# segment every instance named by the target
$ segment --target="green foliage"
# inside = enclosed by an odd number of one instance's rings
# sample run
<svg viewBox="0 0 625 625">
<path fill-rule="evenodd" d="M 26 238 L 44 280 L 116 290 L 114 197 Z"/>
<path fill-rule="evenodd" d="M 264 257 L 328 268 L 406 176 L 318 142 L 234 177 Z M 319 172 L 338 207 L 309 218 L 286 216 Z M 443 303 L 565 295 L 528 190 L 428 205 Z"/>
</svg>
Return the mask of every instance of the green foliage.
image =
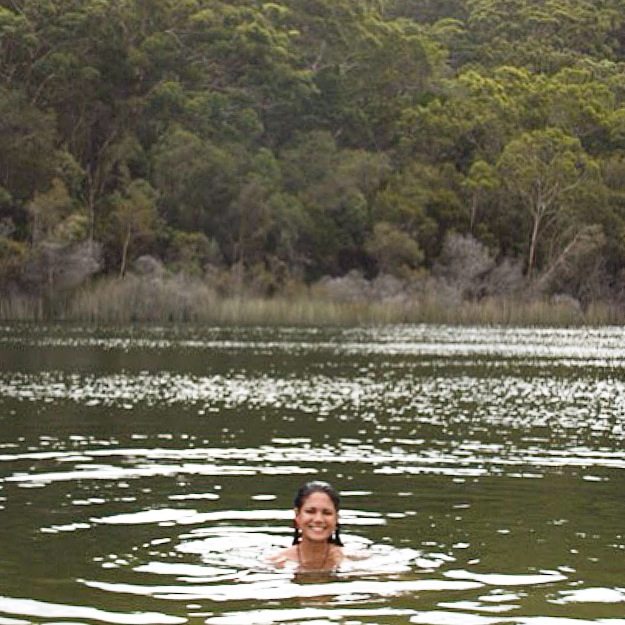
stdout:
<svg viewBox="0 0 625 625">
<path fill-rule="evenodd" d="M 308 266 L 313 262 L 322 272 L 339 273 L 353 267 L 358 260 L 370 227 L 372 202 L 386 178 L 390 168 L 388 161 L 384 156 L 371 154 L 363 150 L 340 149 L 331 135 L 325 132 L 314 132 L 299 137 L 282 155 L 284 166 L 284 183 L 287 190 L 298 199 L 305 214 L 297 220 L 305 230 L 301 234 L 300 238 Z"/>
<path fill-rule="evenodd" d="M 557 220 L 561 212 L 569 210 L 579 199 L 581 193 L 591 186 L 598 174 L 598 166 L 584 151 L 579 140 L 554 127 L 522 134 L 519 138 L 510 142 L 502 153 L 498 163 L 498 168 L 508 189 L 520 200 L 522 206 L 530 213 L 532 220 L 527 270 L 531 278 L 535 266 L 537 249 L 542 229 Z"/>
<path fill-rule="evenodd" d="M 614 296 L 625 265 L 625 14 L 621 0 L 290 0 L 280 2 L 208 0 L 15 0 L 0 3 L 0 222 L 2 281 L 54 287 L 78 283 L 100 267 L 99 244 L 104 246 L 104 271 L 125 274 L 132 258 L 144 253 L 159 257 L 173 269 L 200 278 L 211 265 L 258 284 L 264 294 L 284 287 L 293 275 L 309 280 L 354 269 L 371 278 L 379 271 L 397 273 L 435 267 L 450 236 L 466 237 L 493 257 L 506 255 L 517 268 L 523 256 L 527 278 L 582 296 L 581 281 L 571 276 L 586 264 L 602 268 L 591 274 Z M 63 262 L 76 264 L 90 258 L 88 273 L 64 273 Z"/>
<path fill-rule="evenodd" d="M 0 135 L 3 139 L 0 143 L 0 184 L 15 198 L 21 200 L 27 199 L 34 191 L 45 189 L 49 184 L 54 173 L 56 152 L 55 148 L 56 130 L 53 115 L 42 111 L 31 105 L 24 93 L 16 89 L 7 89 L 0 86 Z"/>
<path fill-rule="evenodd" d="M 21 242 L 15 241 L 5 236 L 0 235 L 0 287 L 5 288 L 12 283 L 18 282 L 23 264 L 28 256 L 28 250 L 27 245 Z"/>
<path fill-rule="evenodd" d="M 418 242 L 425 255 L 427 264 L 430 265 L 439 252 L 444 234 L 454 223 L 461 223 L 466 220 L 457 189 L 456 173 L 450 168 L 437 169 L 433 166 L 414 161 L 391 179 L 385 189 L 377 195 L 374 214 L 376 221 L 385 221 L 394 224 Z"/>
<path fill-rule="evenodd" d="M 535 71 L 550 72 L 555 71 L 586 55 L 598 57 L 610 57 L 618 51 L 618 44 L 613 37 L 623 23 L 622 5 L 616 0 L 602 0 L 596 3 L 585 0 L 467 0 L 466 4 L 469 11 L 468 22 L 474 41 L 474 55 L 483 63 L 492 65 L 507 64 L 523 65 Z"/>
<path fill-rule="evenodd" d="M 470 213 L 470 230 L 472 233 L 479 217 L 478 212 L 482 198 L 500 187 L 500 180 L 494 167 L 482 160 L 475 160 L 462 184 L 469 197 Z"/>
<path fill-rule="evenodd" d="M 161 193 L 160 204 L 162 212 L 168 220 L 186 230 L 202 231 L 209 235 L 218 229 L 220 220 L 225 210 L 236 195 L 237 156 L 209 141 L 205 141 L 189 131 L 174 127 L 164 135 L 154 147 L 152 155 L 154 187 Z"/>
<path fill-rule="evenodd" d="M 35 192 L 33 199 L 27 206 L 32 219 L 31 231 L 33 243 L 36 244 L 45 239 L 62 239 L 64 232 L 63 223 L 65 219 L 74 217 L 70 213 L 72 206 L 72 201 L 64 182 L 58 178 L 54 178 L 50 189 L 45 192 Z"/>
<path fill-rule="evenodd" d="M 189 275 L 201 276 L 207 264 L 217 265 L 221 263 L 221 255 L 218 245 L 214 239 L 210 239 L 200 232 L 187 232 L 175 231 L 171 234 L 166 257 L 168 262 L 174 271 Z"/>
<path fill-rule="evenodd" d="M 423 261 L 424 255 L 418 243 L 407 234 L 395 226 L 386 222 L 379 222 L 375 225 L 372 238 L 366 243 L 366 251 L 375 258 L 381 271 L 388 273 L 401 275 L 412 269 L 416 269 Z"/>
<path fill-rule="evenodd" d="M 157 195 L 154 189 L 145 180 L 135 179 L 128 187 L 123 195 L 116 193 L 111 197 L 112 210 L 110 217 L 111 230 L 119 248 L 119 256 L 120 260 L 119 270 L 120 276 L 124 277 L 128 264 L 131 244 L 135 244 L 139 241 L 144 241 L 153 237 L 155 228 L 157 224 L 156 199 Z"/>
</svg>

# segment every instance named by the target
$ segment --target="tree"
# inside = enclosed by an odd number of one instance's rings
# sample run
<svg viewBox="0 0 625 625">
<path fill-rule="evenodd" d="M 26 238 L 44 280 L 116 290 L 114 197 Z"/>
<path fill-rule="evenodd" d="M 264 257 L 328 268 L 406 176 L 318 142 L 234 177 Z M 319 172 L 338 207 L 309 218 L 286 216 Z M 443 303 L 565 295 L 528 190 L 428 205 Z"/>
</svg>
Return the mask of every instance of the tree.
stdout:
<svg viewBox="0 0 625 625">
<path fill-rule="evenodd" d="M 56 298 L 60 292 L 69 291 L 75 288 L 100 270 L 102 266 L 102 246 L 98 243 L 84 239 L 77 241 L 65 241 L 61 239 L 50 239 L 41 242 L 30 250 L 21 269 L 20 280 L 36 292 L 43 295 L 48 304 L 53 306 Z"/>
<path fill-rule="evenodd" d="M 117 193 L 111 198 L 113 205 L 111 220 L 120 249 L 120 260 L 119 275 L 124 278 L 127 268 L 130 245 L 139 239 L 145 239 L 152 236 L 157 223 L 156 200 L 157 195 L 153 188 L 145 180 L 134 180 L 127 189 L 124 195 Z"/>
<path fill-rule="evenodd" d="M 28 248 L 26 244 L 22 242 L 16 241 L 0 233 L 0 287 L 4 290 L 11 285 L 18 284 L 23 266 L 28 256 Z"/>
<path fill-rule="evenodd" d="M 475 160 L 471 166 L 468 175 L 463 182 L 464 188 L 468 191 L 470 198 L 470 220 L 469 231 L 473 233 L 478 214 L 479 203 L 483 195 L 499 187 L 500 181 L 495 168 L 483 160 Z"/>
<path fill-rule="evenodd" d="M 43 191 L 47 189 L 55 172 L 57 150 L 56 145 L 57 138 L 54 115 L 40 111 L 29 102 L 25 94 L 18 89 L 7 89 L 0 87 L 0 135 L 3 139 L 0 143 L 0 184 L 17 200 L 27 200 L 35 190 Z"/>
<path fill-rule="evenodd" d="M 207 265 L 218 265 L 222 263 L 221 253 L 216 241 L 199 232 L 170 231 L 168 233 L 168 242 L 166 260 L 171 266 L 174 271 L 194 275 L 201 275 Z"/>
<path fill-rule="evenodd" d="M 549 128 L 525 133 L 513 140 L 507 145 L 497 163 L 497 167 L 507 188 L 520 202 L 531 218 L 531 228 L 529 246 L 527 257 L 527 275 L 530 280 L 533 276 L 538 243 L 544 229 L 554 222 L 560 211 L 564 211 L 572 205 L 574 193 L 579 193 L 583 185 L 591 183 L 598 173 L 597 163 L 585 153 L 579 140 L 564 133 L 558 129 Z"/>
<path fill-rule="evenodd" d="M 406 233 L 395 226 L 386 222 L 379 222 L 374 225 L 373 235 L 365 244 L 366 251 L 374 257 L 381 272 L 400 275 L 417 268 L 423 261 L 424 255 L 418 243 Z"/>
<path fill-rule="evenodd" d="M 543 94 L 546 125 L 559 128 L 568 134 L 579 139 L 586 148 L 594 151 L 601 150 L 606 143 L 616 105 L 616 96 L 610 85 L 603 81 L 596 80 L 591 69 L 580 69 L 566 68 L 550 78 L 545 87 Z"/>
<path fill-rule="evenodd" d="M 606 243 L 606 238 L 600 225 L 586 225 L 575 229 L 570 233 L 564 233 L 566 243 L 550 261 L 548 265 L 535 282 L 534 289 L 538 292 L 546 290 L 549 286 L 554 286 L 560 291 L 567 289 L 571 295 L 587 300 L 597 295 L 603 286 L 597 278 L 596 268 L 601 262 L 600 252 Z"/>
<path fill-rule="evenodd" d="M 430 265 L 440 251 L 445 232 L 450 228 L 460 225 L 466 227 L 466 214 L 463 208 L 458 194 L 459 188 L 457 172 L 451 166 L 438 168 L 414 160 L 402 170 L 391 176 L 384 189 L 379 192 L 375 200 L 373 216 L 375 221 L 385 221 L 396 226 L 416 241 L 424 252 L 426 265 Z"/>
<path fill-rule="evenodd" d="M 284 190 L 297 198 L 305 214 L 304 218 L 298 220 L 302 227 L 299 238 L 301 255 L 306 258 L 310 275 L 318 275 L 322 273 L 341 273 L 358 266 L 366 260 L 363 246 L 372 225 L 372 206 L 378 191 L 386 180 L 390 167 L 387 157 L 362 150 L 341 149 L 330 133 L 317 131 L 300 135 L 279 157 L 283 166 Z"/>
<path fill-rule="evenodd" d="M 549 73 L 570 65 L 584 55 L 591 55 L 601 58 L 612 58 L 618 50 L 619 44 L 614 34 L 623 24 L 622 6 L 618 0 L 600 0 L 596 2 L 585 0 L 467 0 L 468 24 L 473 39 L 473 52 L 471 60 L 489 66 L 508 64 L 527 67 L 535 71 Z"/>
<path fill-rule="evenodd" d="M 64 182 L 59 178 L 54 178 L 50 188 L 45 192 L 35 192 L 33 199 L 26 205 L 31 219 L 31 246 L 24 258 L 20 273 L 20 281 L 29 288 L 44 295 L 48 303 L 52 305 L 57 294 L 75 288 L 102 268 L 101 245 L 89 238 L 89 219 L 83 208 L 72 199 Z"/>
<path fill-rule="evenodd" d="M 182 230 L 203 232 L 210 237 L 227 235 L 221 229 L 228 207 L 236 196 L 240 185 L 237 176 L 242 165 L 239 160 L 247 160 L 247 155 L 241 154 L 234 148 L 221 147 L 210 140 L 204 140 L 195 134 L 178 126 L 173 126 L 153 148 L 151 156 L 153 171 L 151 181 L 160 194 L 159 201 L 160 210 L 170 224 Z"/>
<path fill-rule="evenodd" d="M 455 19 L 462 20 L 466 19 L 467 8 L 465 0 L 392 0 L 386 3 L 385 13 L 395 16 L 400 16 L 412 19 L 421 22 L 429 22 L 434 23 L 443 19 Z"/>
<path fill-rule="evenodd" d="M 392 17 L 383 13 L 383 4 L 375 0 L 316 0 L 312 2 L 289 0 L 290 22 L 298 34 L 296 41 L 301 63 L 309 72 L 316 91 L 307 101 L 305 121 L 317 128 L 329 128 L 342 144 L 354 148 L 386 150 L 396 141 L 395 122 L 404 107 L 417 103 L 428 90 L 430 81 L 439 69 L 440 61 L 422 28 L 413 20 Z"/>
<path fill-rule="evenodd" d="M 55 232 L 62 220 L 70 214 L 72 207 L 72 200 L 63 181 L 58 178 L 54 178 L 50 189 L 43 193 L 35 192 L 34 197 L 28 204 L 28 210 L 32 218 L 31 233 L 32 241 L 34 245 L 45 239 L 55 238 Z"/>
<path fill-rule="evenodd" d="M 442 279 L 457 290 L 465 297 L 470 297 L 474 298 L 483 295 L 487 288 L 485 279 L 495 266 L 494 260 L 486 247 L 470 235 L 463 236 L 456 233 L 448 233 L 445 237 L 440 255 L 433 269 L 434 275 L 438 278 Z"/>
<path fill-rule="evenodd" d="M 513 67 L 502 67 L 492 74 L 471 69 L 461 72 L 455 79 L 442 81 L 440 93 L 426 104 L 405 108 L 398 125 L 403 134 L 399 152 L 409 160 L 416 155 L 433 163 L 452 162 L 460 171 L 467 172 L 474 159 L 492 160 L 494 155 L 499 154 L 507 142 L 520 128 L 532 123 L 527 118 L 535 106 L 535 102 L 530 102 L 540 88 L 541 79 Z"/>
</svg>

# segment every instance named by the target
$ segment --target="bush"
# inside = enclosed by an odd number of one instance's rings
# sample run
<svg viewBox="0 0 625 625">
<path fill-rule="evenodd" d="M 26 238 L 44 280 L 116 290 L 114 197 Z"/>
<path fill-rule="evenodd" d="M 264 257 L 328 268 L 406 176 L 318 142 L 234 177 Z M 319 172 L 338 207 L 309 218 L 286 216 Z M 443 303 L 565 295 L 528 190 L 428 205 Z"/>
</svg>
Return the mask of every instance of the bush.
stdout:
<svg viewBox="0 0 625 625">
<path fill-rule="evenodd" d="M 365 249 L 377 262 L 379 270 L 383 273 L 388 273 L 396 275 L 401 275 L 420 266 L 424 259 L 424 254 L 419 245 L 413 238 L 390 223 L 384 222 L 377 222 L 374 227 L 373 237 L 366 244 Z"/>
</svg>

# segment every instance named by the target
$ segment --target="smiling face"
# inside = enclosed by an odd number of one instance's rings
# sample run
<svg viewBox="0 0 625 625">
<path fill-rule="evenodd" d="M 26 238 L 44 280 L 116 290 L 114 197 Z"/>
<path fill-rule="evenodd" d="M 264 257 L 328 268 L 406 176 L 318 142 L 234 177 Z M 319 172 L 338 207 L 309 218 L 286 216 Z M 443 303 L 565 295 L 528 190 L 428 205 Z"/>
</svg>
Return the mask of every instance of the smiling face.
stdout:
<svg viewBox="0 0 625 625">
<path fill-rule="evenodd" d="M 324 492 L 316 491 L 307 496 L 301 507 L 295 509 L 295 523 L 302 533 L 302 539 L 305 540 L 327 542 L 336 529 L 338 520 L 338 514 L 332 499 Z"/>
</svg>

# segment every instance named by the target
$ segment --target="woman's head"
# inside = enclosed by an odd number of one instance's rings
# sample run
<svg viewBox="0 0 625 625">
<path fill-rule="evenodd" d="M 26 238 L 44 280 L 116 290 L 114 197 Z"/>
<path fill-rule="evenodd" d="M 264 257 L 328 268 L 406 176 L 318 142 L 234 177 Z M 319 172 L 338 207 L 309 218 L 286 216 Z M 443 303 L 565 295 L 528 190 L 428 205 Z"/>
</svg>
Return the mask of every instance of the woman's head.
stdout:
<svg viewBox="0 0 625 625">
<path fill-rule="evenodd" d="M 322 540 L 342 546 L 339 534 L 338 515 L 340 504 L 340 498 L 337 492 L 329 483 L 320 481 L 313 481 L 305 484 L 297 491 L 294 501 L 294 510 L 295 514 L 294 525 L 294 535 L 293 544 L 299 543 L 303 537 L 312 541 Z"/>
<path fill-rule="evenodd" d="M 306 483 L 299 488 L 294 499 L 294 509 L 299 510 L 307 498 L 312 494 L 316 492 L 325 493 L 331 500 L 337 513 L 338 513 L 340 506 L 340 498 L 338 493 L 330 483 L 322 481 L 313 481 Z"/>
</svg>

